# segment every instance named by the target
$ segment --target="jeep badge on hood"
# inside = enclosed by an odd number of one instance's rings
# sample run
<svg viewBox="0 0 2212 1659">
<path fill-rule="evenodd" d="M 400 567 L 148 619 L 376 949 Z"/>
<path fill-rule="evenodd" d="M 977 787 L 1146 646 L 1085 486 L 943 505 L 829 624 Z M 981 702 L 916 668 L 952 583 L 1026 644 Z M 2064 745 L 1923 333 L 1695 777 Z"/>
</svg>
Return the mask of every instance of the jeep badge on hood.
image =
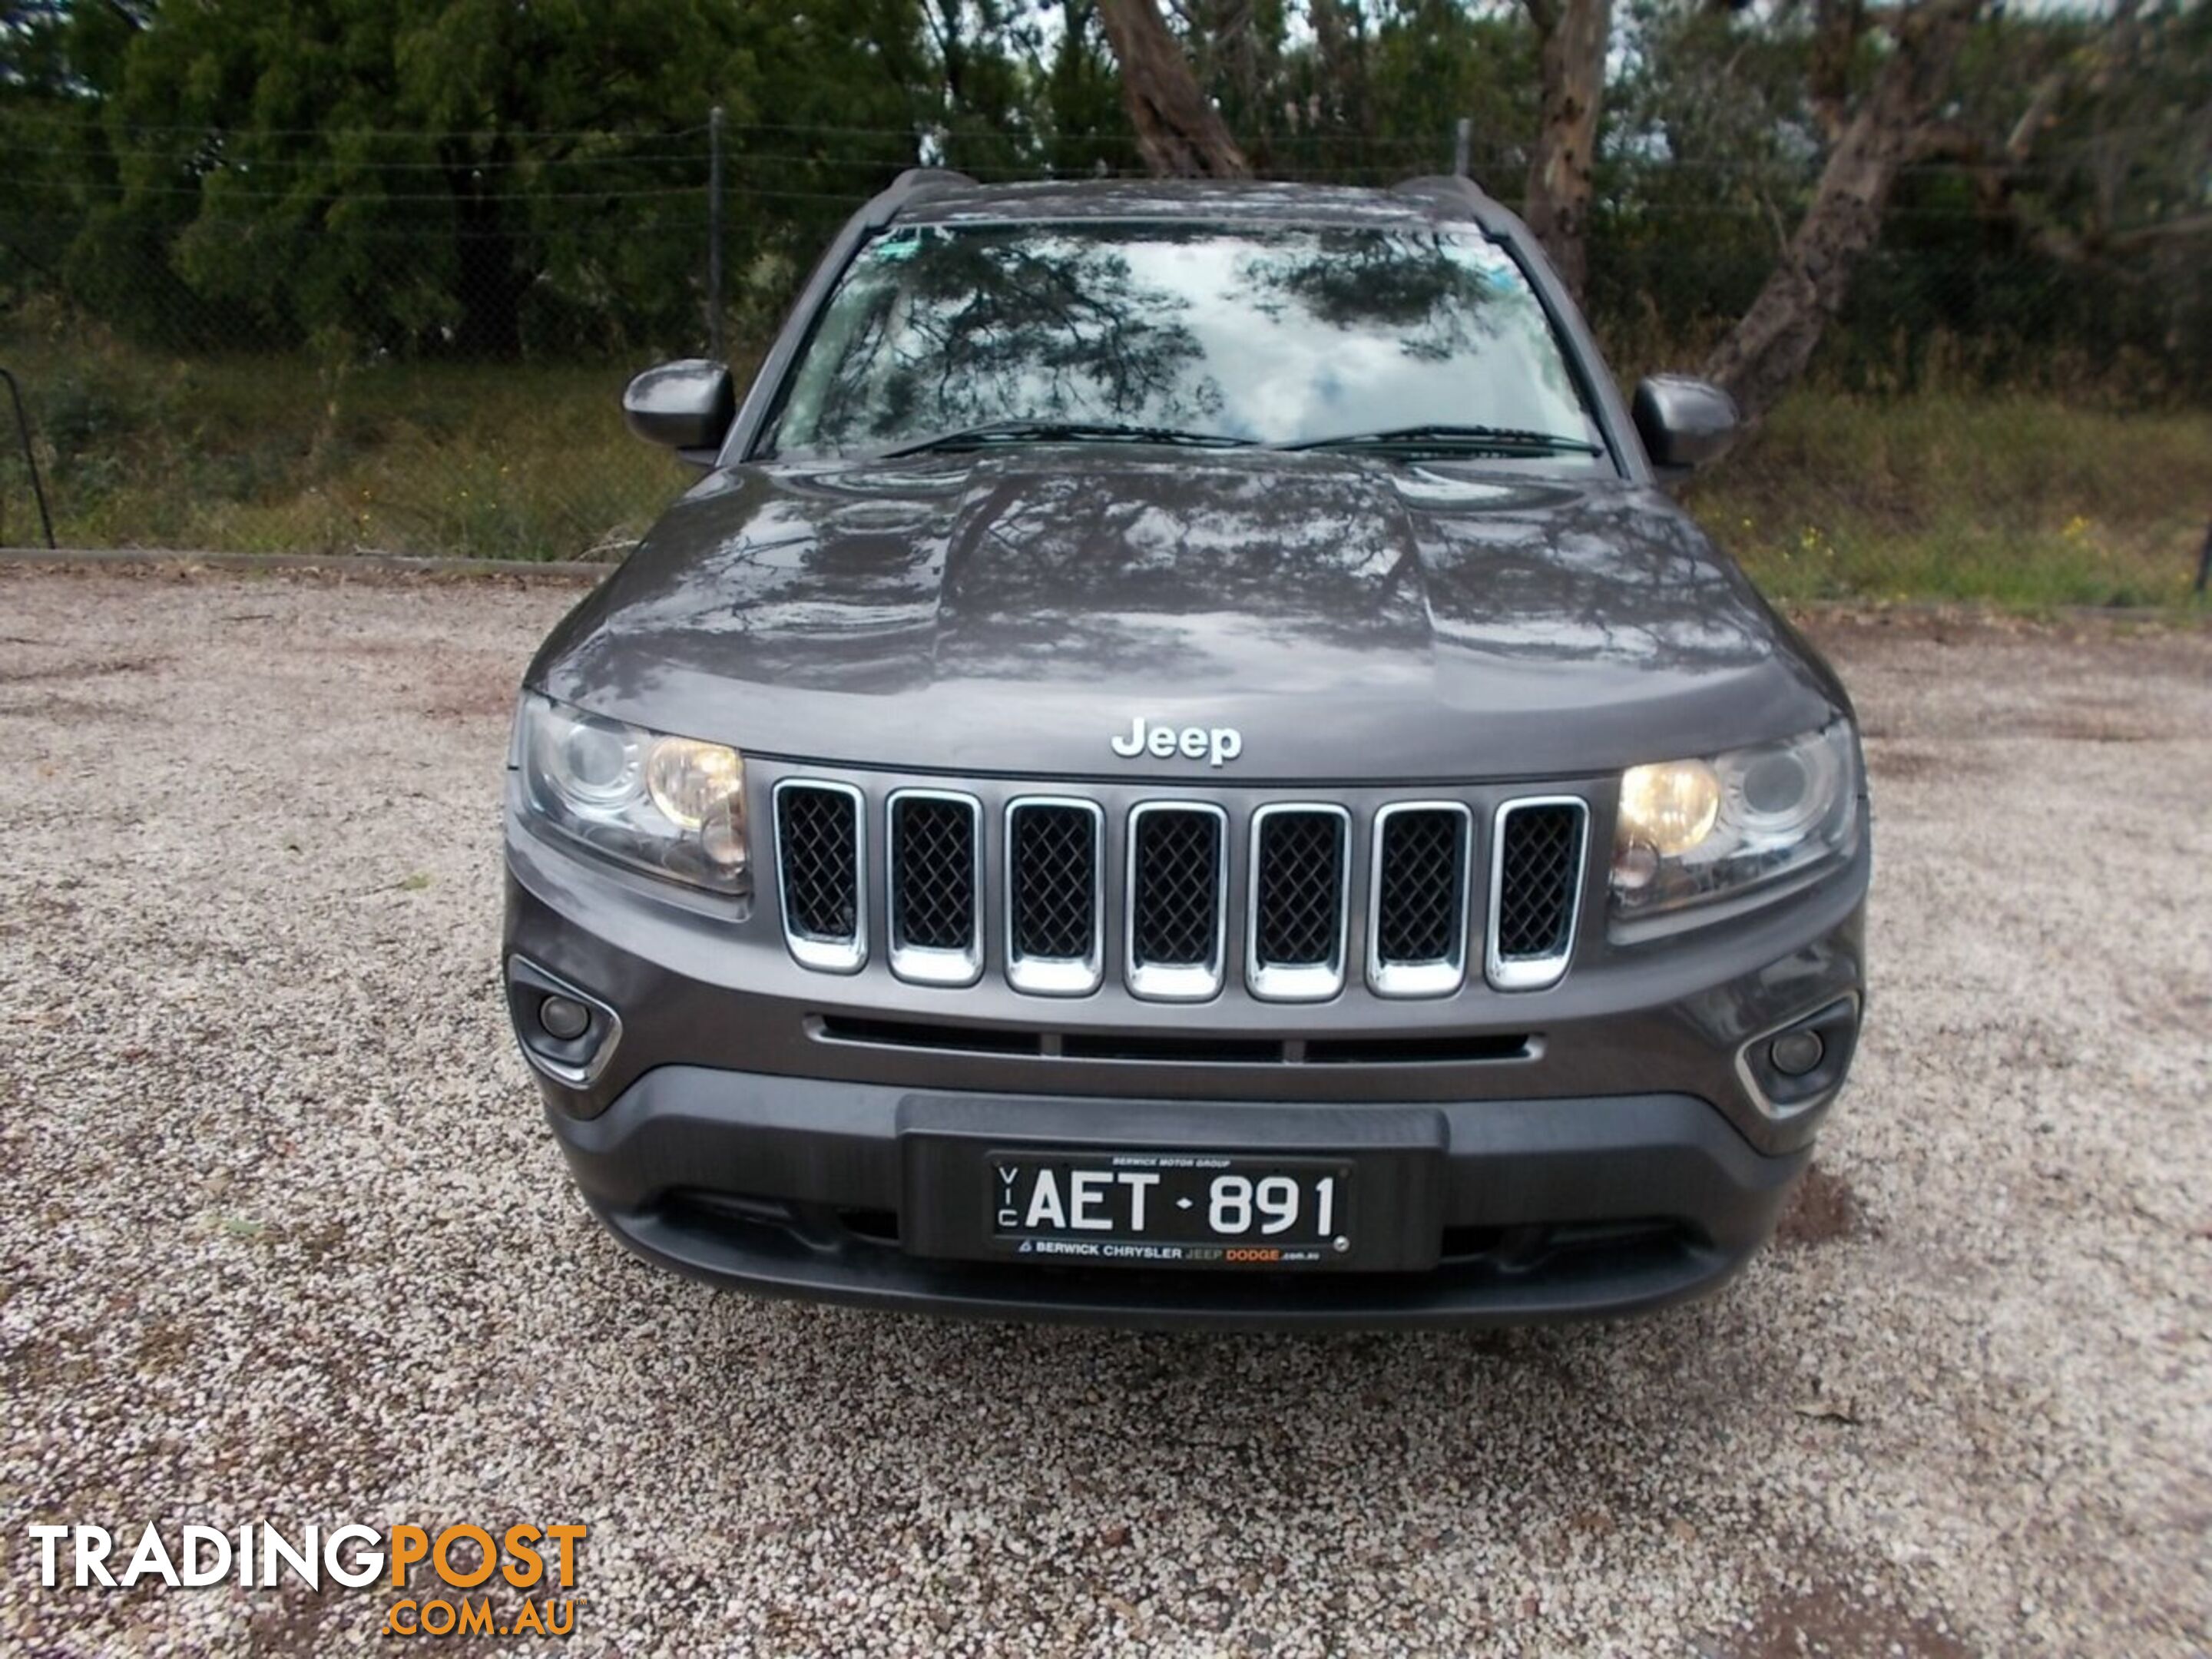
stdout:
<svg viewBox="0 0 2212 1659">
<path fill-rule="evenodd" d="M 1147 752 L 1157 757 L 1170 758 L 1179 753 L 1188 759 L 1206 759 L 1216 769 L 1242 754 L 1243 736 L 1237 728 L 1188 726 L 1180 730 L 1164 725 L 1150 725 L 1142 715 L 1135 717 L 1129 733 L 1109 739 L 1114 753 L 1123 758 L 1134 758 Z"/>
</svg>

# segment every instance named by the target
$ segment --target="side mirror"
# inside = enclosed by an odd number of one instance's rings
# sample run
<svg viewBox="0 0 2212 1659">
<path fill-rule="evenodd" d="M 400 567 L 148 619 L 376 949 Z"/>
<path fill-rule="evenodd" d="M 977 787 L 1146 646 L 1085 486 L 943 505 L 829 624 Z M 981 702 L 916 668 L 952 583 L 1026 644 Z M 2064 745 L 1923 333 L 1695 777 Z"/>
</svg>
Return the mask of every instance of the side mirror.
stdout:
<svg viewBox="0 0 2212 1659">
<path fill-rule="evenodd" d="M 726 366 L 700 358 L 669 362 L 644 371 L 629 382 L 622 397 L 624 417 L 632 432 L 645 441 L 687 453 L 687 459 L 699 459 L 694 452 L 711 453 L 720 448 L 736 411 L 732 380 Z"/>
<path fill-rule="evenodd" d="M 1686 376 L 1660 375 L 1645 378 L 1637 388 L 1631 408 L 1633 422 L 1654 465 L 1666 471 L 1685 472 L 1719 456 L 1727 447 L 1741 422 L 1737 407 L 1730 394 L 1707 381 Z"/>
</svg>

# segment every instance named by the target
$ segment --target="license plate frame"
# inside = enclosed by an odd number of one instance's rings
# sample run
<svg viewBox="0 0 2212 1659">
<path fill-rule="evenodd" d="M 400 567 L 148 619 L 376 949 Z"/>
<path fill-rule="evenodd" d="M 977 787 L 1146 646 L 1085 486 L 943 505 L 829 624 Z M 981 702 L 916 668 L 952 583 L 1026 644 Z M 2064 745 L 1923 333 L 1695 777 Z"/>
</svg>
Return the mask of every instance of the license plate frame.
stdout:
<svg viewBox="0 0 2212 1659">
<path fill-rule="evenodd" d="M 1434 1268 L 1441 1253 L 1448 1133 L 1443 1114 L 1432 1107 L 1401 1105 L 1278 1107 L 1196 1102 L 1109 1101 L 1079 1097 L 969 1096 L 919 1093 L 902 1097 L 899 1108 L 900 1249 L 915 1257 L 998 1263 L 1011 1271 L 1080 1271 L 1155 1267 L 1170 1271 L 1272 1267 L 1267 1262 L 1187 1263 L 1026 1255 L 998 1237 L 987 1179 L 993 1155 L 1094 1159 L 1121 1154 L 1206 1153 L 1267 1166 L 1315 1161 L 1348 1170 L 1348 1249 L 1317 1262 L 1290 1264 L 1292 1272 L 1419 1272 Z"/>
<path fill-rule="evenodd" d="M 1349 1158 L 1154 1149 L 994 1148 L 983 1161 L 992 1243 L 1001 1254 L 1027 1260 L 1085 1265 L 1217 1269 L 1243 1267 L 1310 1270 L 1351 1256 L 1356 1247 L 1354 1164 Z"/>
</svg>

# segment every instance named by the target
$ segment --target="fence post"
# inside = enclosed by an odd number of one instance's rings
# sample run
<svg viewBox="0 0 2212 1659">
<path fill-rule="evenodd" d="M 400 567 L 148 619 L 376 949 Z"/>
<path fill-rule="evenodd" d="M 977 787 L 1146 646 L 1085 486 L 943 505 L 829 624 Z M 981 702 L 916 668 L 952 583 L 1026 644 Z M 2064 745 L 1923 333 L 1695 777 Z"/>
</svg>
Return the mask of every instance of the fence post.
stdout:
<svg viewBox="0 0 2212 1659">
<path fill-rule="evenodd" d="M 708 191 L 708 331 L 710 360 L 724 362 L 723 224 L 725 110 L 719 104 L 712 108 L 709 119 L 710 161 Z"/>
<path fill-rule="evenodd" d="M 1453 171 L 1455 175 L 1464 178 L 1470 176 L 1472 118 L 1461 117 L 1455 124 Z"/>
<path fill-rule="evenodd" d="M 29 424 L 17 380 L 11 371 L 0 366 L 0 381 L 4 381 L 10 398 L 21 441 L 21 452 L 48 548 L 53 550 L 56 542 L 50 510 L 38 468 Z"/>
</svg>

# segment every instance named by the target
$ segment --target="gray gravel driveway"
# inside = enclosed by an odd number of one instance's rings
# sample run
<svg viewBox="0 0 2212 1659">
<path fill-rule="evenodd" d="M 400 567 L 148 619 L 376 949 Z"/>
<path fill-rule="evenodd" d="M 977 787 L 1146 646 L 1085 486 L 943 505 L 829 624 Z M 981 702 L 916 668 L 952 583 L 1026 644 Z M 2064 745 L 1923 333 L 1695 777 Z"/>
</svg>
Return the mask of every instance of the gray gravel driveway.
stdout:
<svg viewBox="0 0 2212 1659">
<path fill-rule="evenodd" d="M 1635 1323 L 1486 1336 L 1233 1339 L 911 1322 L 744 1300 L 649 1271 L 605 1238 L 565 1184 L 495 996 L 499 767 L 514 683 L 532 645 L 577 591 L 548 584 L 0 572 L 0 1643 L 47 1652 L 407 1650 L 379 1632 L 390 1591 L 40 1588 L 28 1525 L 336 1521 L 585 1521 L 576 1650 L 626 1652 L 1158 1652 L 2195 1653 L 2212 1641 L 2212 635 L 1829 617 L 1818 629 L 1856 691 L 1869 732 L 1879 814 L 1871 1024 L 1855 1081 L 1781 1242 L 1720 1298 Z"/>
</svg>

